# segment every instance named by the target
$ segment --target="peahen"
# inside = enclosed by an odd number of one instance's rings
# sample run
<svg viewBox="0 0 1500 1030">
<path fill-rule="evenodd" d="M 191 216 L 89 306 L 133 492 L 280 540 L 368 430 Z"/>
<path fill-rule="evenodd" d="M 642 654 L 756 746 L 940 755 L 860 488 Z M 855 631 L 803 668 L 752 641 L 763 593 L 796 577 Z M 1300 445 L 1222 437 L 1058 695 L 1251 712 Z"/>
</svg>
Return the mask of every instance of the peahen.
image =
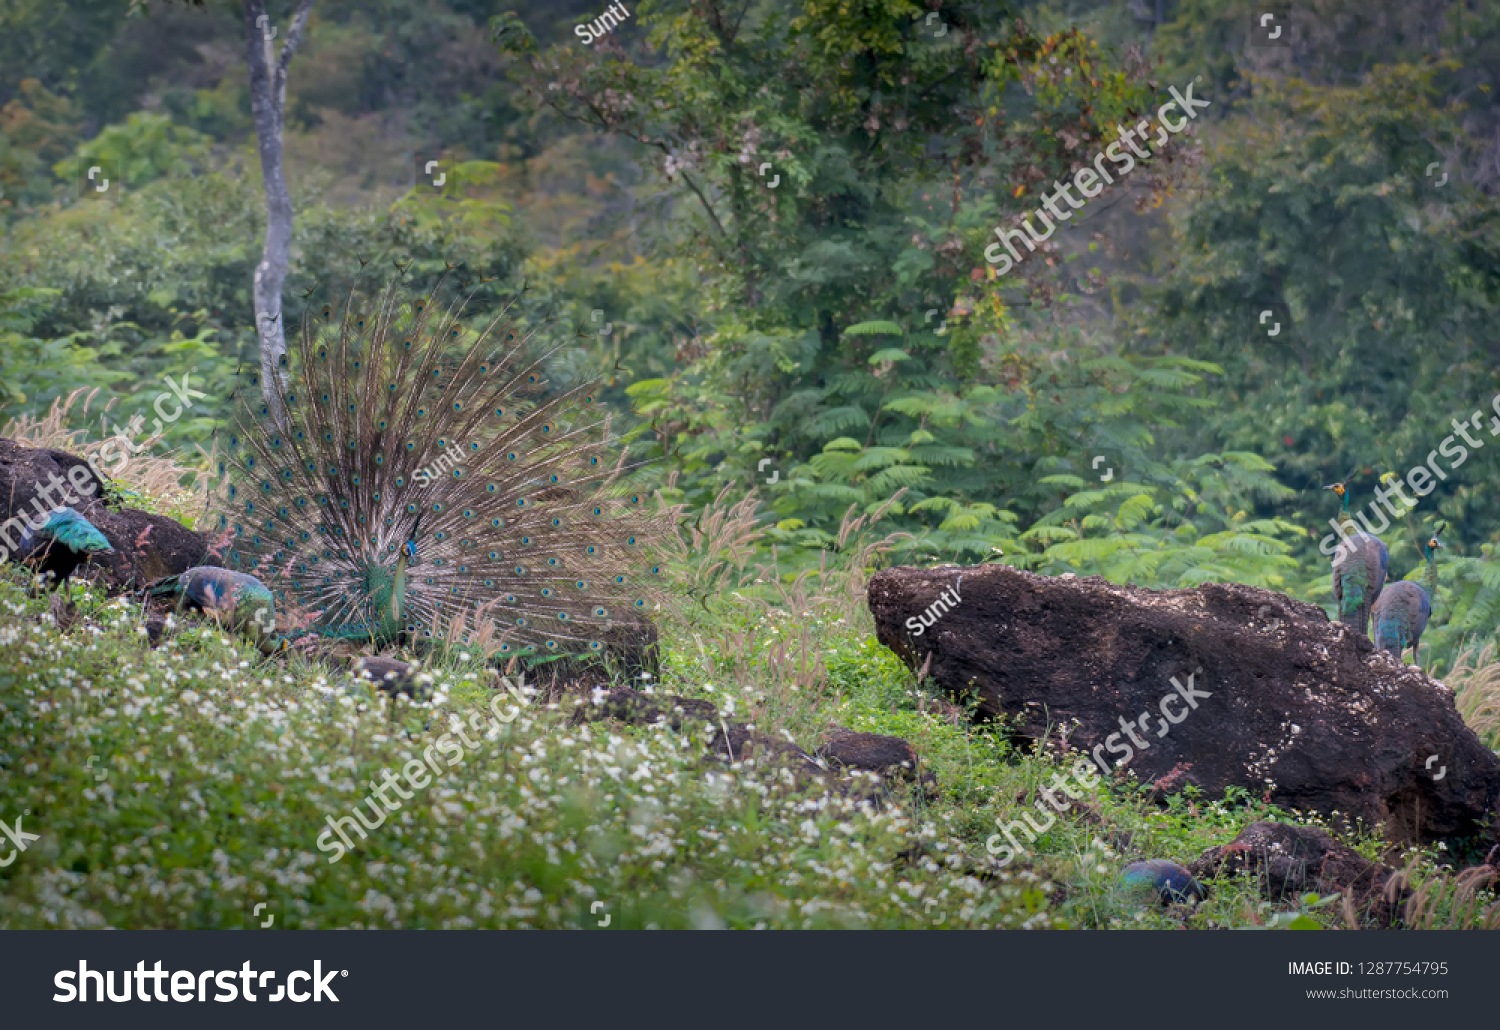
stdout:
<svg viewBox="0 0 1500 1030">
<path fill-rule="evenodd" d="M 43 575 L 52 574 L 51 588 L 65 584 L 74 571 L 94 553 L 113 553 L 114 549 L 103 533 L 86 518 L 69 506 L 51 513 L 43 525 L 35 530 L 24 526 L 20 538 L 19 559 Z"/>
<path fill-rule="evenodd" d="M 588 382 L 555 388 L 546 378 L 547 353 L 507 317 L 513 303 L 476 335 L 460 321 L 465 301 L 438 302 L 442 282 L 427 295 L 403 301 L 394 280 L 362 315 L 351 292 L 341 323 L 320 328 L 305 319 L 295 356 L 280 358 L 280 381 L 273 386 L 286 418 L 279 424 L 269 404 L 254 405 L 249 424 L 229 439 L 221 528 L 232 536 L 229 564 L 261 575 L 288 612 L 323 637 L 363 642 L 376 648 L 425 641 L 472 642 L 504 656 L 602 652 L 606 632 L 614 623 L 640 623 L 653 604 L 655 567 L 645 552 L 664 522 L 645 513 L 642 494 L 620 487 L 626 461 Z"/>
<path fill-rule="evenodd" d="M 1413 649 L 1413 660 L 1418 662 L 1420 639 L 1429 621 L 1431 613 L 1431 598 L 1436 594 L 1437 582 L 1436 552 L 1443 546 L 1435 532 L 1424 547 L 1426 562 L 1422 585 L 1410 580 L 1398 581 L 1387 587 L 1373 607 L 1374 642 L 1377 648 L 1386 650 L 1400 660 L 1407 646 Z"/>
<path fill-rule="evenodd" d="M 1148 897 L 1153 896 L 1163 904 L 1205 899 L 1208 891 L 1180 864 L 1164 859 L 1149 859 L 1131 863 L 1122 870 L 1121 879 L 1127 892 L 1138 897 Z"/>
<path fill-rule="evenodd" d="M 208 614 L 250 637 L 265 654 L 286 648 L 285 640 L 275 635 L 275 602 L 271 592 L 257 577 L 214 566 L 199 566 L 150 585 L 144 592 L 152 596 L 176 596 L 178 607 L 187 606 Z"/>
<path fill-rule="evenodd" d="M 1346 532 L 1333 563 L 1333 591 L 1339 607 L 1339 622 L 1367 635 L 1370 611 L 1381 593 L 1386 580 L 1389 560 L 1387 546 L 1376 537 L 1358 529 L 1349 511 L 1349 495 L 1346 483 L 1353 475 L 1352 470 L 1345 480 L 1328 485 L 1324 489 L 1333 491 L 1342 501 L 1342 509 L 1337 519 Z"/>
</svg>

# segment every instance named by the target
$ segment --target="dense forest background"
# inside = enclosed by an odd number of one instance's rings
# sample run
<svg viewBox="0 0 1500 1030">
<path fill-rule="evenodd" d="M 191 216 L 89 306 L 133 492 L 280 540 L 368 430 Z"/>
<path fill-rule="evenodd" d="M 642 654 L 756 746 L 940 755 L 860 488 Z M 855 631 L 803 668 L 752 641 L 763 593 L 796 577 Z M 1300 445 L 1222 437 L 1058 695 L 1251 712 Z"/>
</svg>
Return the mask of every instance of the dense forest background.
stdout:
<svg viewBox="0 0 1500 1030">
<path fill-rule="evenodd" d="M 1319 547 L 1339 506 L 1322 487 L 1355 469 L 1353 508 L 1365 507 L 1384 473 L 1404 475 L 1500 393 L 1500 341 L 1490 328 L 1500 277 L 1495 195 L 1500 188 L 1500 2 L 1328 0 L 1295 8 L 1284 47 L 1256 40 L 1252 5 L 1234 0 L 1032 3 L 857 0 L 642 1 L 608 36 L 586 47 L 573 30 L 605 7 L 561 0 L 516 9 L 517 0 L 317 0 L 289 77 L 285 145 L 297 223 L 283 312 L 289 326 L 407 264 L 413 282 L 469 292 L 476 323 L 529 286 L 517 311 L 579 345 L 553 370 L 560 379 L 602 373 L 609 399 L 671 497 L 699 507 L 724 489 L 758 490 L 771 541 L 792 564 L 834 547 L 845 512 L 885 510 L 902 561 L 994 561 L 1162 587 L 1237 580 L 1329 603 L 1329 560 Z M 266 220 L 237 4 L 0 1 L 0 420 L 43 412 L 82 385 L 115 402 L 96 436 L 146 414 L 168 375 L 208 394 L 158 444 L 190 464 L 230 412 L 257 357 L 250 286 Z M 1416 573 L 1430 524 L 1448 523 L 1428 661 L 1492 637 L 1500 620 L 1498 443 L 1478 448 L 1385 533 L 1394 578 Z M 1169 148 L 1094 200 L 1009 274 L 997 278 L 983 251 L 1061 179 L 1190 83 L 1211 104 Z M 440 155 L 451 172 L 440 190 L 418 181 L 416 155 Z M 96 197 L 79 186 L 92 164 L 112 169 L 117 189 Z M 1290 324 L 1270 338 L 1256 316 L 1269 308 Z M 272 23 L 288 23 L 292 4 L 271 4 Z"/>
</svg>

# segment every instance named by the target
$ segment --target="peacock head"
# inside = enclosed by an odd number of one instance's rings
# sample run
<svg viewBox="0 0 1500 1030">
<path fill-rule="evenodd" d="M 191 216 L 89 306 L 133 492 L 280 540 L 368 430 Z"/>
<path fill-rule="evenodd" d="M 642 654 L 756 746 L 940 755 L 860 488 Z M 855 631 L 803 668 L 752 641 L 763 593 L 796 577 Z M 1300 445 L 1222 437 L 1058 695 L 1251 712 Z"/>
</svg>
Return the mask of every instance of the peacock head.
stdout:
<svg viewBox="0 0 1500 1030">
<path fill-rule="evenodd" d="M 1425 555 L 1429 563 L 1434 562 L 1436 555 L 1436 551 L 1445 547 L 1439 539 L 1439 535 L 1446 527 L 1446 522 L 1442 522 L 1437 527 L 1430 538 L 1427 542 L 1425 548 Z"/>
<path fill-rule="evenodd" d="M 1322 489 L 1334 492 L 1338 497 L 1343 498 L 1347 492 L 1344 482 L 1337 482 L 1332 484 L 1327 485 Z"/>
</svg>

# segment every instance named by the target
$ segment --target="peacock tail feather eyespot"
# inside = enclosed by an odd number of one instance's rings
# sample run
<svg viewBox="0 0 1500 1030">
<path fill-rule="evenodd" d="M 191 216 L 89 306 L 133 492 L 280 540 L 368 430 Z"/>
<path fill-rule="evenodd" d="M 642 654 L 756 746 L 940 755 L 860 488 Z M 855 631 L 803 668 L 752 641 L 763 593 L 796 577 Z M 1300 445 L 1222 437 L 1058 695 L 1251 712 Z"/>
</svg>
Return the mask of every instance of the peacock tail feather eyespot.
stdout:
<svg viewBox="0 0 1500 1030">
<path fill-rule="evenodd" d="M 527 536 L 523 536 L 520 542 L 524 545 L 529 545 L 533 542 L 531 537 Z"/>
<path fill-rule="evenodd" d="M 542 596 L 545 598 L 552 596 L 553 592 L 549 587 L 544 587 L 541 592 Z"/>
<path fill-rule="evenodd" d="M 414 503 L 410 503 L 406 506 L 406 510 L 408 514 L 415 514 L 418 510 L 418 506 Z"/>
<path fill-rule="evenodd" d="M 623 585 L 627 578 L 623 575 L 618 575 L 614 577 L 614 582 L 618 585 Z"/>
<path fill-rule="evenodd" d="M 508 460 L 515 461 L 518 457 L 518 453 L 513 451 L 507 454 Z"/>
<path fill-rule="evenodd" d="M 431 509 L 435 513 L 441 513 L 444 509 L 444 505 L 440 502 L 434 502 Z"/>
</svg>

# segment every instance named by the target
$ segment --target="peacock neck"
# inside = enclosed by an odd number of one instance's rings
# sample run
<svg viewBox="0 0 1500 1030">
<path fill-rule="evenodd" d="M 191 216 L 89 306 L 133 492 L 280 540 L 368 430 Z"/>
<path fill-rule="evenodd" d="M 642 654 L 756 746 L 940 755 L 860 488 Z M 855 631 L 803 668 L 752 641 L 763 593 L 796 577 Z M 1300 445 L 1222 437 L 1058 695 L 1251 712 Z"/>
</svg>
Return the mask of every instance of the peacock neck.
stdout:
<svg viewBox="0 0 1500 1030">
<path fill-rule="evenodd" d="M 1354 521 L 1349 509 L 1349 496 L 1346 489 L 1341 495 L 1341 509 L 1337 517 L 1340 526 L 1350 531 L 1358 531 L 1358 528 Z"/>
<path fill-rule="evenodd" d="M 1423 576 L 1423 584 L 1430 597 L 1434 597 L 1438 584 L 1438 577 L 1436 565 L 1436 550 L 1432 548 L 1427 548 L 1427 561 Z"/>
</svg>

